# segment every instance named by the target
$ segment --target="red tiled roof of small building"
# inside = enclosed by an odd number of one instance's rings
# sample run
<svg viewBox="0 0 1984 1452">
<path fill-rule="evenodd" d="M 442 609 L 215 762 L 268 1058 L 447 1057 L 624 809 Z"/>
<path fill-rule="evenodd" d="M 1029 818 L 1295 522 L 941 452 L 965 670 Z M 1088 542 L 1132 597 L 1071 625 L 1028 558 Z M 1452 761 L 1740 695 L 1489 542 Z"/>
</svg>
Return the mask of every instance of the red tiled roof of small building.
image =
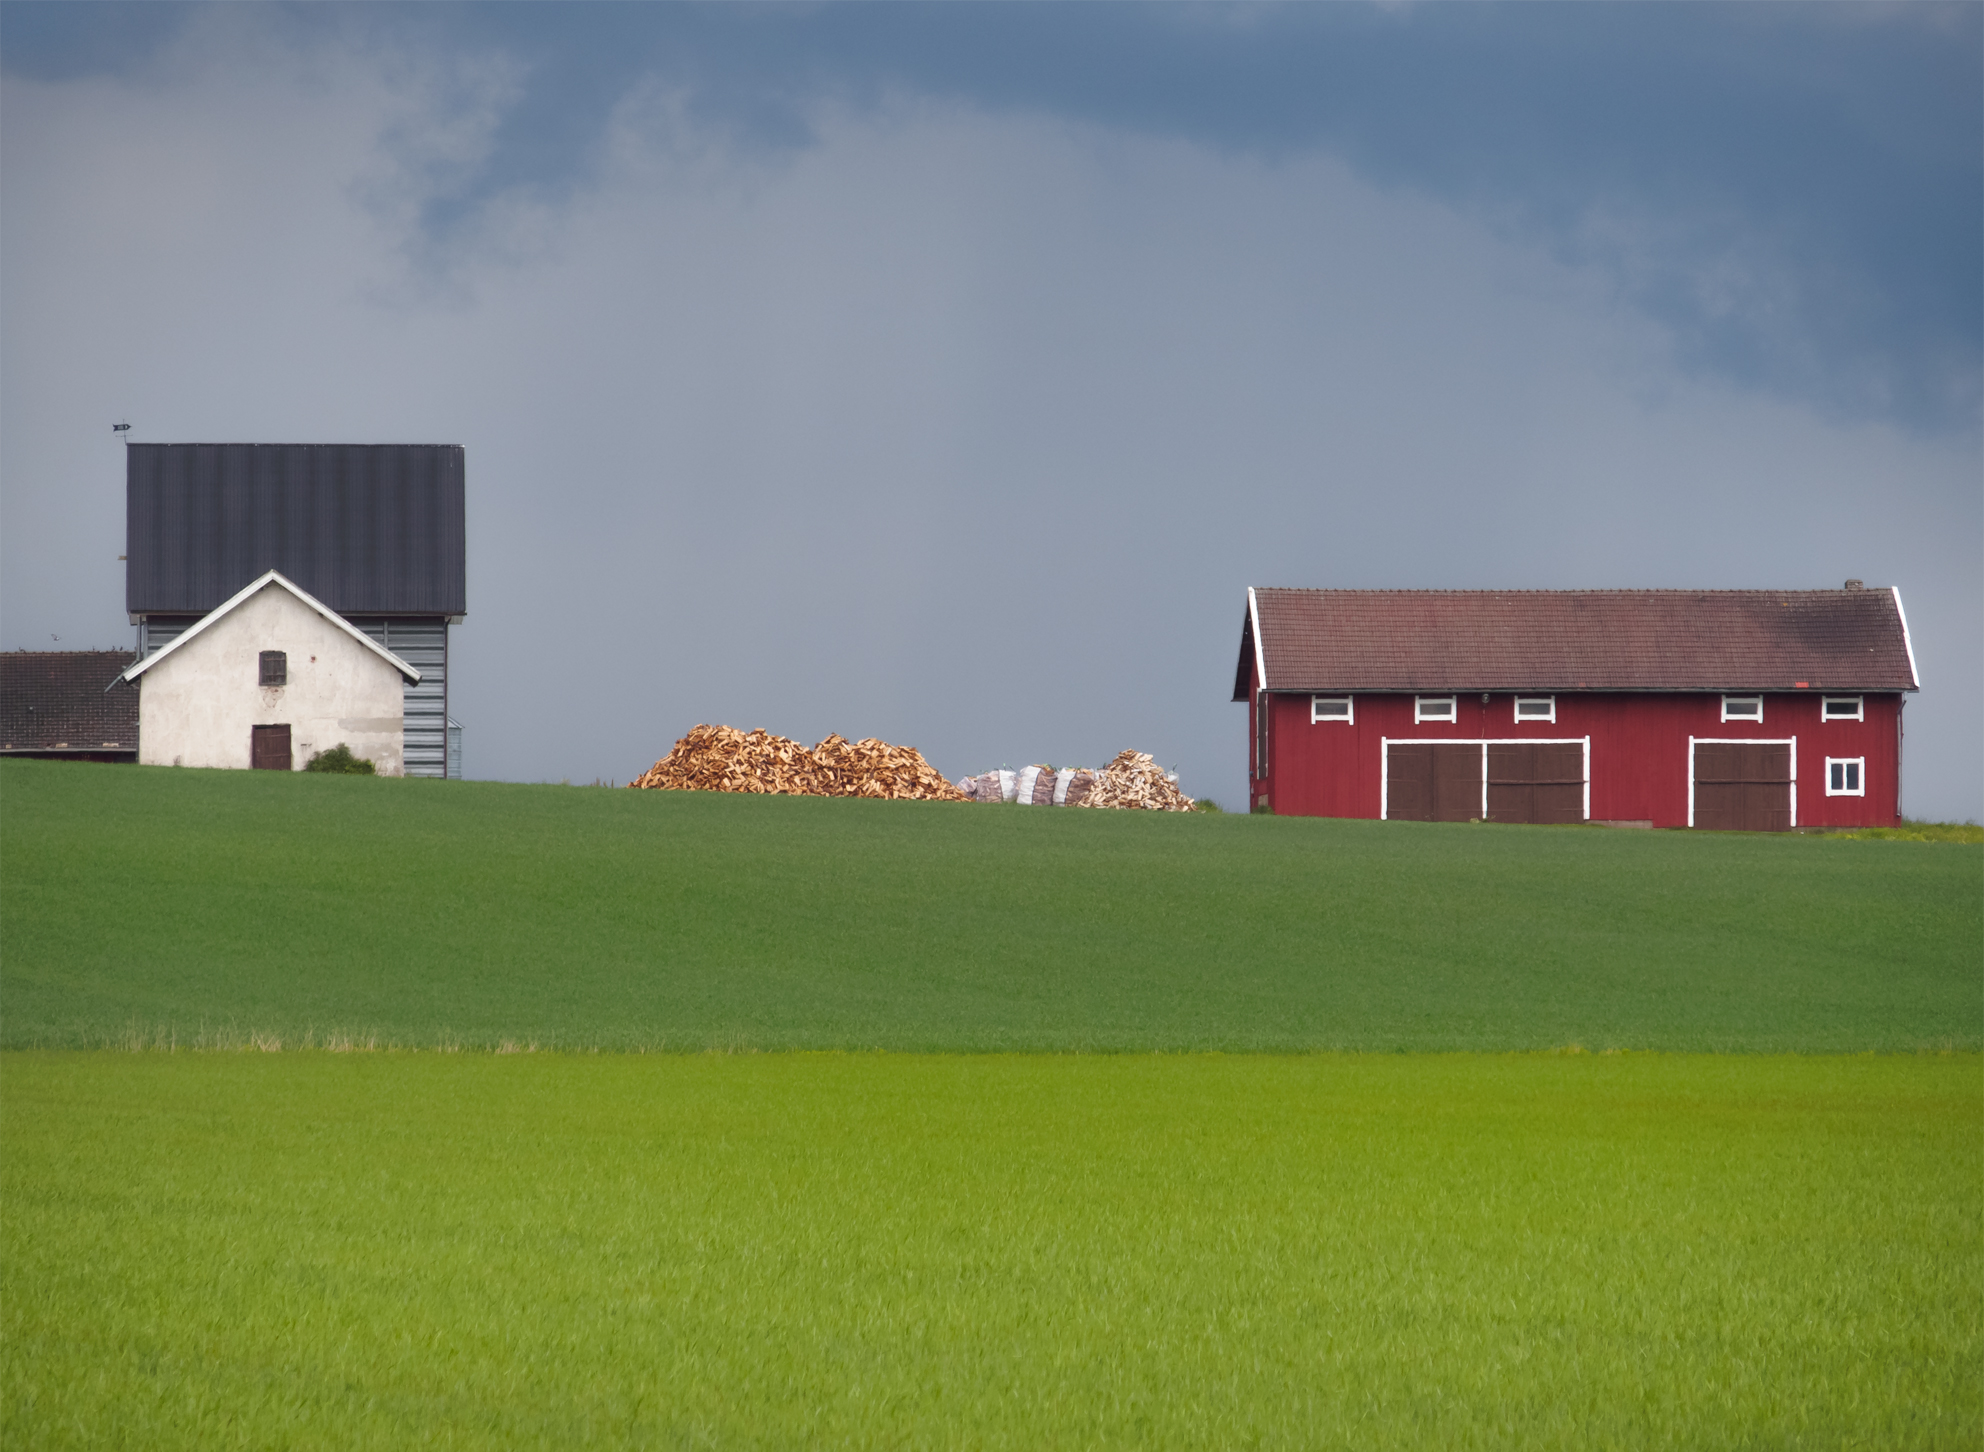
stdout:
<svg viewBox="0 0 1984 1452">
<path fill-rule="evenodd" d="M 137 689 L 129 684 L 110 685 L 137 657 L 131 651 L 0 651 L 0 751 L 137 749 L 139 717 Z"/>
<path fill-rule="evenodd" d="M 1904 691 L 1918 688 L 1899 602 L 1890 589 L 1693 591 L 1667 590 L 1512 591 L 1260 589 L 1255 591 L 1269 689 L 1299 691 L 1765 691 L 1769 690 Z M 1245 624 L 1234 699 L 1245 700 L 1253 623 Z"/>
</svg>

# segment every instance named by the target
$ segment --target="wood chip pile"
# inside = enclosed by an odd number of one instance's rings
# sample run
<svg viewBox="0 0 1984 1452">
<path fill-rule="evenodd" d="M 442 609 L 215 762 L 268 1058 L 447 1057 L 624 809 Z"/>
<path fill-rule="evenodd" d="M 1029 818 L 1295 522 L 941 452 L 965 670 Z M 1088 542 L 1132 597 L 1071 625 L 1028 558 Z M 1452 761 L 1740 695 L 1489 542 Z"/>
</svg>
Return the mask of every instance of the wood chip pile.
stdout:
<svg viewBox="0 0 1984 1452">
<path fill-rule="evenodd" d="M 915 748 L 895 746 L 871 737 L 851 743 L 834 733 L 814 748 L 812 753 L 821 775 L 823 794 L 902 800 L 962 800 L 964 795 L 929 764 Z"/>
<path fill-rule="evenodd" d="M 1031 766 L 1019 771 L 1002 770 L 960 780 L 956 787 L 965 799 L 982 802 L 1017 802 L 1028 805 L 1053 805 L 1175 811 L 1191 810 L 1195 802 L 1177 788 L 1175 777 L 1164 773 L 1147 754 L 1124 750 L 1102 771 Z"/>
<path fill-rule="evenodd" d="M 965 800 L 963 796 L 913 748 L 895 746 L 872 738 L 850 743 L 835 733 L 810 750 L 798 741 L 757 730 L 747 733 L 726 726 L 701 724 L 692 728 L 667 755 L 629 785 L 636 788 L 928 800 Z"/>
<path fill-rule="evenodd" d="M 1089 807 L 1174 811 L 1190 811 L 1195 802 L 1178 788 L 1175 776 L 1165 773 L 1148 754 L 1126 750 L 1118 754 L 1101 773 L 1094 789 L 1082 804 Z"/>
</svg>

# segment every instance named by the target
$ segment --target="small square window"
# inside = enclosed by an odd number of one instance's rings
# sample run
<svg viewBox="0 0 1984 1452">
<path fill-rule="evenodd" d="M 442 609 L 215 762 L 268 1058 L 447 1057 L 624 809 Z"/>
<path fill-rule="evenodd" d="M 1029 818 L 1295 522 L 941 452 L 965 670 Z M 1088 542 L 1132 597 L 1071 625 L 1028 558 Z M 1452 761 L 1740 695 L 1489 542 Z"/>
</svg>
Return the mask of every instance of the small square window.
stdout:
<svg viewBox="0 0 1984 1452">
<path fill-rule="evenodd" d="M 1826 791 L 1827 796 L 1841 795 L 1864 796 L 1864 758 L 1827 758 Z"/>
<path fill-rule="evenodd" d="M 1534 697 L 1519 697 L 1515 698 L 1514 709 L 1514 716 L 1517 721 L 1534 721 L 1555 722 L 1554 702 L 1554 696 Z"/>
<path fill-rule="evenodd" d="M 1748 721 L 1761 722 L 1763 718 L 1763 698 L 1759 696 L 1723 696 L 1721 721 Z"/>
<path fill-rule="evenodd" d="M 260 685 L 265 687 L 286 685 L 286 653 L 279 651 L 262 651 L 260 655 Z"/>
<path fill-rule="evenodd" d="M 1354 719 L 1352 698 L 1347 696 L 1312 696 L 1312 724 L 1327 722 L 1353 723 Z"/>
<path fill-rule="evenodd" d="M 1415 697 L 1415 723 L 1432 721 L 1439 722 L 1451 722 L 1456 720 L 1455 698 L 1451 696 L 1431 697 Z"/>
<path fill-rule="evenodd" d="M 1829 697 L 1823 698 L 1822 709 L 1822 719 L 1829 721 L 1838 720 L 1850 720 L 1859 721 L 1864 719 L 1863 698 L 1858 696 L 1848 697 Z"/>
</svg>

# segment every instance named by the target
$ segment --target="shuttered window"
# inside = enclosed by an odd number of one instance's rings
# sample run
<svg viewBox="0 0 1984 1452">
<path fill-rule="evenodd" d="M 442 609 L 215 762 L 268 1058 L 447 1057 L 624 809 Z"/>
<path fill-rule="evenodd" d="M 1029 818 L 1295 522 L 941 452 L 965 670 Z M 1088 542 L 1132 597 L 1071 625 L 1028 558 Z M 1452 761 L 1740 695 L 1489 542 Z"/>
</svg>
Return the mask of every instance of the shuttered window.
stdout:
<svg viewBox="0 0 1984 1452">
<path fill-rule="evenodd" d="M 286 653 L 281 651 L 261 651 L 259 657 L 259 684 L 264 687 L 282 686 L 286 685 Z"/>
</svg>

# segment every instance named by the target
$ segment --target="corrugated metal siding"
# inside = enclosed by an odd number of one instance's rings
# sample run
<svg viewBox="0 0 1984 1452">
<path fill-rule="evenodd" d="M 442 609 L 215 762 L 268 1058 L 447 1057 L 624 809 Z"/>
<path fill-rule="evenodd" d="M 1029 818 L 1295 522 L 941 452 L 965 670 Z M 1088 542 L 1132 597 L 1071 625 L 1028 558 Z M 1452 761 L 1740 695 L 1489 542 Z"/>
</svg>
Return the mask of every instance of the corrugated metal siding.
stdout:
<svg viewBox="0 0 1984 1452">
<path fill-rule="evenodd" d="M 127 612 L 206 614 L 267 569 L 275 569 L 342 614 L 460 615 L 466 612 L 464 450 L 456 445 L 133 444 L 127 446 Z"/>
<path fill-rule="evenodd" d="M 402 684 L 405 716 L 403 749 L 406 775 L 439 778 L 447 775 L 447 623 L 440 619 L 415 620 L 352 617 L 351 624 L 422 673 L 421 682 Z"/>
<path fill-rule="evenodd" d="M 161 616 L 155 615 L 139 620 L 138 652 L 142 659 L 167 646 L 203 617 L 189 615 L 179 616 Z"/>
</svg>

